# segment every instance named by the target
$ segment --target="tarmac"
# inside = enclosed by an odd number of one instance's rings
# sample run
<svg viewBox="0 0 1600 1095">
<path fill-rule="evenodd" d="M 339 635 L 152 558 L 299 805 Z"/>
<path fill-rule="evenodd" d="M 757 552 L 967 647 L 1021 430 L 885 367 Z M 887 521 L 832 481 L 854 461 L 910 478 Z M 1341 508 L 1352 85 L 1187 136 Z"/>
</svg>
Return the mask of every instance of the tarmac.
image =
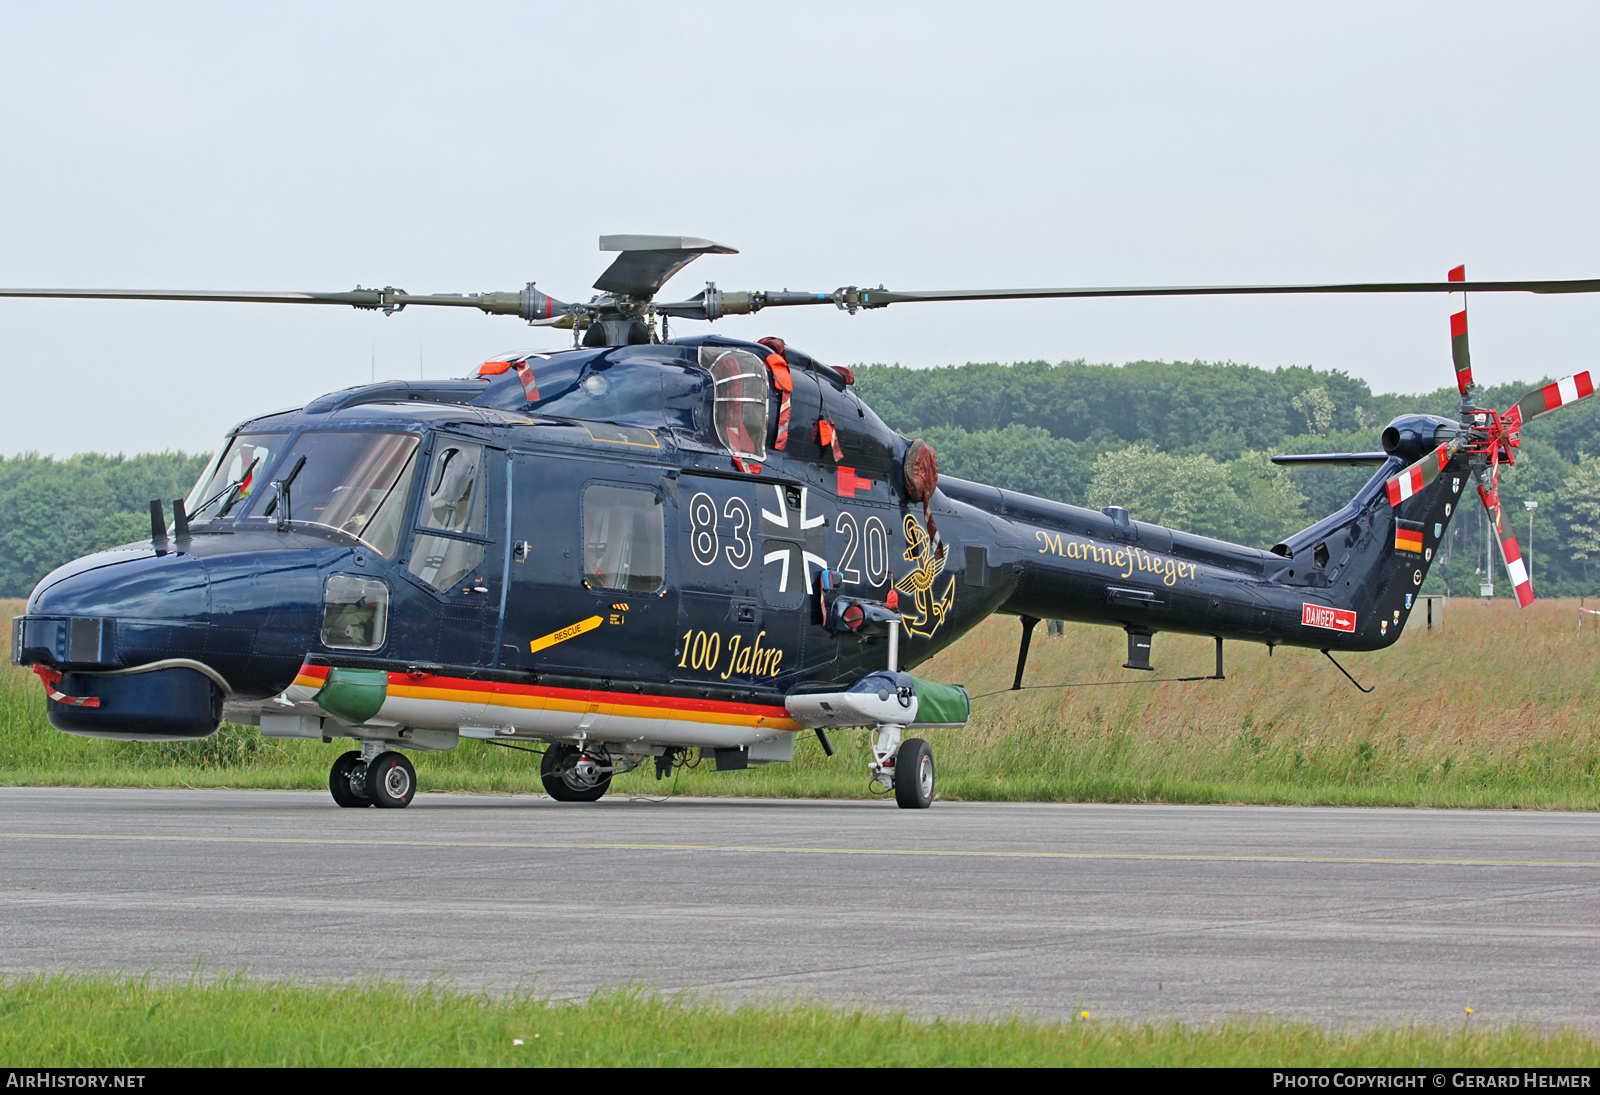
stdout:
<svg viewBox="0 0 1600 1095">
<path fill-rule="evenodd" d="M 799 1000 L 947 1016 L 1010 1014 L 1208 1022 L 1269 1016 L 1356 1028 L 1392 1021 L 1437 1025 L 1523 1022 L 1600 1030 L 1600 815 L 1586 813 L 1209 806 L 936 803 L 929 811 L 901 811 L 888 801 L 608 798 L 593 804 L 563 804 L 538 796 L 420 795 L 408 810 L 339 810 L 326 794 L 275 791 L 0 788 L 0 972 L 115 970 L 176 976 L 235 974 L 309 981 L 383 978 L 574 999 L 615 984 L 727 1002 Z"/>
</svg>

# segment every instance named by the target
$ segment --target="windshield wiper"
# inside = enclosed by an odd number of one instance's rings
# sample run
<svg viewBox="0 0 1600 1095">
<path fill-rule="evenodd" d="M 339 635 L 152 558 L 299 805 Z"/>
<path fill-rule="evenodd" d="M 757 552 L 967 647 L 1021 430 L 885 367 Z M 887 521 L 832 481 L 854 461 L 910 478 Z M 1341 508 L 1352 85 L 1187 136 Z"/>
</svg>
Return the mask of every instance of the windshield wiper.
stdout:
<svg viewBox="0 0 1600 1095">
<path fill-rule="evenodd" d="M 227 498 L 216 515 L 218 519 L 223 518 L 238 501 L 244 488 L 250 481 L 261 459 L 258 455 L 250 464 L 239 478 L 231 482 L 215 495 L 201 504 L 190 516 L 191 521 L 199 517 L 209 507 L 225 497 Z"/>
<path fill-rule="evenodd" d="M 275 496 L 267 503 L 262 512 L 263 517 L 271 516 L 276 508 L 278 512 L 277 531 L 288 531 L 291 515 L 291 488 L 295 480 L 307 462 L 307 454 L 302 454 L 286 477 L 272 482 L 270 486 Z"/>
</svg>

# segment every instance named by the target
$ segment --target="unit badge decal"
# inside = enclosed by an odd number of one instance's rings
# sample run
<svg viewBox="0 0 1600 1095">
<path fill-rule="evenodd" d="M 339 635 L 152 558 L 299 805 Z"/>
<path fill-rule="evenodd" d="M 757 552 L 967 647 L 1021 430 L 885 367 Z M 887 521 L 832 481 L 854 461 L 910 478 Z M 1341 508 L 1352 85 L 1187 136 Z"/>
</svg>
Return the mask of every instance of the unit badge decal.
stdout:
<svg viewBox="0 0 1600 1095">
<path fill-rule="evenodd" d="M 908 633 L 926 638 L 934 634 L 952 609 L 955 597 L 955 575 L 947 576 L 941 593 L 934 590 L 946 565 L 948 553 L 939 551 L 934 541 L 914 516 L 907 514 L 903 522 L 907 545 L 903 558 L 915 566 L 906 577 L 895 583 L 895 589 L 912 599 L 912 610 L 901 609 L 903 625 Z"/>
</svg>

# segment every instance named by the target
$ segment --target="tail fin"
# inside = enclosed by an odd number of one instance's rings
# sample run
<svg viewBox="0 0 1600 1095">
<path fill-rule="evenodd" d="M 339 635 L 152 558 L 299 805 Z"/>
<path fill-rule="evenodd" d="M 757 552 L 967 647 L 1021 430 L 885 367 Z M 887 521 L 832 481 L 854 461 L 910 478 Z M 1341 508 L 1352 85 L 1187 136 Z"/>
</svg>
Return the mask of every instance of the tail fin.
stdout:
<svg viewBox="0 0 1600 1095">
<path fill-rule="evenodd" d="M 1354 645 L 1370 649 L 1388 645 L 1398 638 L 1430 569 L 1471 475 L 1464 458 L 1453 455 L 1433 477 L 1393 505 L 1388 482 L 1407 465 L 1409 453 L 1393 453 L 1345 507 L 1272 548 L 1273 552 L 1285 558 L 1298 575 L 1316 575 L 1332 607 L 1354 614 Z"/>
</svg>

